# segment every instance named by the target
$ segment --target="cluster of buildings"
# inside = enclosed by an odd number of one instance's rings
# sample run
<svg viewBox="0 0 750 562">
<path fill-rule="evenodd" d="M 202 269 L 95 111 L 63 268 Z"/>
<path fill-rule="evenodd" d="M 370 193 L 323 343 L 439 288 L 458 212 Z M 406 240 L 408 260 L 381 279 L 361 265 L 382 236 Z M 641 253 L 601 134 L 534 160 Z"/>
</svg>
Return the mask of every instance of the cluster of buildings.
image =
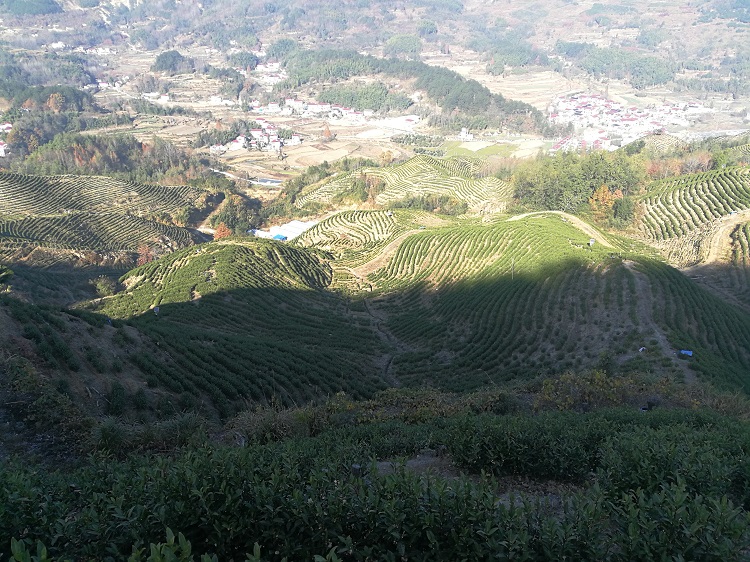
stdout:
<svg viewBox="0 0 750 562">
<path fill-rule="evenodd" d="M 295 146 L 302 143 L 302 139 L 299 134 L 293 133 L 290 138 L 286 139 L 280 138 L 278 128 L 272 123 L 263 118 L 256 118 L 255 122 L 261 127 L 250 130 L 248 135 L 239 135 L 235 139 L 224 145 L 215 145 L 209 148 L 211 154 L 219 155 L 230 152 L 248 149 L 272 152 L 281 152 L 282 146 Z"/>
<path fill-rule="evenodd" d="M 252 101 L 249 105 L 249 110 L 255 113 L 288 116 L 295 116 L 321 118 L 341 119 L 346 118 L 352 120 L 358 120 L 363 121 L 368 117 L 372 117 L 375 113 L 370 110 L 360 111 L 337 104 L 310 102 L 300 100 L 292 98 L 286 98 L 283 103 L 273 102 L 264 105 L 257 99 Z"/>
<path fill-rule="evenodd" d="M 11 123 L 8 122 L 0 124 L 0 133 L 6 135 L 9 133 L 13 126 Z M 9 151 L 9 148 L 6 142 L 0 140 L 0 157 L 6 157 Z"/>
<path fill-rule="evenodd" d="M 614 150 L 647 135 L 662 131 L 669 127 L 678 127 L 687 128 L 698 116 L 714 111 L 696 102 L 663 104 L 646 108 L 624 105 L 600 95 L 579 93 L 555 98 L 548 108 L 549 119 L 551 123 L 561 125 L 573 124 L 575 133 L 556 142 L 551 151 L 565 150 L 598 149 Z"/>
<path fill-rule="evenodd" d="M 288 75 L 278 62 L 271 62 L 263 64 L 258 64 L 253 72 L 255 78 L 258 83 L 265 87 L 266 90 L 270 92 L 275 85 L 287 79 Z M 242 69 L 236 69 L 244 75 L 247 75 Z"/>
<path fill-rule="evenodd" d="M 144 99 L 153 103 L 157 103 L 164 104 L 168 103 L 170 101 L 169 94 L 162 94 L 158 92 L 148 92 L 146 93 L 142 93 L 141 96 Z"/>
</svg>

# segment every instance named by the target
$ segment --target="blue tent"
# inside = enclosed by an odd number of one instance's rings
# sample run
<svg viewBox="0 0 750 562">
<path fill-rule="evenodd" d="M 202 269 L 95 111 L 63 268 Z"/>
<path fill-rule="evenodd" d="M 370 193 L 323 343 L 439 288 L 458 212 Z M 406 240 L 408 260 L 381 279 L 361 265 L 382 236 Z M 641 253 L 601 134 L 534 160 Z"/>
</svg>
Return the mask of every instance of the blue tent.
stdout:
<svg viewBox="0 0 750 562">
<path fill-rule="evenodd" d="M 685 355 L 691 357 L 693 356 L 693 351 L 691 350 L 680 350 L 680 354 Z"/>
<path fill-rule="evenodd" d="M 281 234 L 277 234 L 273 236 L 273 238 L 274 240 L 285 241 L 287 240 L 287 237 Z"/>
</svg>

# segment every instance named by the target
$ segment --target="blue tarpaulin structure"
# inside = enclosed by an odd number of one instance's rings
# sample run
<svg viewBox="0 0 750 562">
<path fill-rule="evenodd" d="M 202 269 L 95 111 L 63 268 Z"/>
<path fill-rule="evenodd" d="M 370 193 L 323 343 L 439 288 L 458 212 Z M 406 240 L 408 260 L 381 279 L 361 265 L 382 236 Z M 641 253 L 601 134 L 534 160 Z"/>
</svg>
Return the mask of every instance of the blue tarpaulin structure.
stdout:
<svg viewBox="0 0 750 562">
<path fill-rule="evenodd" d="M 685 355 L 691 357 L 693 356 L 693 351 L 691 350 L 680 350 L 680 354 Z"/>
<path fill-rule="evenodd" d="M 287 236 L 285 236 L 281 234 L 276 234 L 273 238 L 274 240 L 285 241 L 287 240 Z"/>
</svg>

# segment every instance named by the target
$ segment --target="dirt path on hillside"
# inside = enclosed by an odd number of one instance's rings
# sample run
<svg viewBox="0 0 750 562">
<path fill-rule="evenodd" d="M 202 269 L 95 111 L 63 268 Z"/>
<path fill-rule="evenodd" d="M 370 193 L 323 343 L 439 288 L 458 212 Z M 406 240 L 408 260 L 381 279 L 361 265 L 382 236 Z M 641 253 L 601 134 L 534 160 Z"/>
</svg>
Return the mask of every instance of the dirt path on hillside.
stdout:
<svg viewBox="0 0 750 562">
<path fill-rule="evenodd" d="M 368 300 L 363 300 L 367 313 L 370 317 L 374 328 L 379 338 L 391 349 L 377 360 L 377 364 L 381 367 L 383 374 L 383 378 L 390 384 L 397 387 L 401 385 L 400 381 L 392 374 L 392 363 L 397 354 L 413 350 L 401 341 L 385 326 L 387 319 L 387 315 L 381 311 L 374 309 Z"/>
<path fill-rule="evenodd" d="M 558 211 L 537 211 L 514 216 L 507 219 L 508 222 L 520 220 L 528 217 L 549 214 L 553 214 L 561 216 L 565 221 L 570 223 L 575 227 L 582 231 L 598 242 L 603 246 L 609 248 L 613 248 L 614 246 L 606 240 L 600 232 L 590 225 L 579 218 L 566 212 Z"/>
<path fill-rule="evenodd" d="M 750 210 L 744 210 L 726 216 L 716 221 L 717 227 L 713 233 L 709 242 L 709 249 L 706 258 L 700 263 L 682 270 L 688 272 L 696 267 L 702 267 L 715 264 L 715 263 L 728 261 L 732 243 L 731 236 L 732 231 L 738 226 L 746 222 L 750 221 Z"/>
<path fill-rule="evenodd" d="M 419 231 L 417 230 L 409 230 L 399 236 L 387 245 L 374 259 L 351 270 L 354 275 L 361 278 L 365 278 L 370 274 L 384 266 L 396 252 L 404 240 L 410 235 Z"/>
<path fill-rule="evenodd" d="M 627 260 L 622 263 L 634 276 L 636 285 L 636 292 L 638 296 L 637 309 L 639 319 L 646 337 L 653 337 L 657 340 L 659 349 L 665 357 L 669 357 L 675 367 L 682 371 L 686 385 L 696 383 L 695 373 L 691 370 L 686 362 L 678 359 L 675 350 L 668 340 L 665 334 L 655 321 L 653 315 L 652 307 L 654 300 L 650 282 L 647 276 L 636 269 L 634 262 Z"/>
</svg>

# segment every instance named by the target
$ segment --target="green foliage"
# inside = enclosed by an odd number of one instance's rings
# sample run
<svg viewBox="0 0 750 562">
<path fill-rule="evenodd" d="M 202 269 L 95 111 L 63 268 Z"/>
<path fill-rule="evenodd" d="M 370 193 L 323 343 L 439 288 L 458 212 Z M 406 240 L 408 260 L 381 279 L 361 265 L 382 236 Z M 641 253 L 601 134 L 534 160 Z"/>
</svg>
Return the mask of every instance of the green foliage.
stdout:
<svg viewBox="0 0 750 562">
<path fill-rule="evenodd" d="M 635 210 L 636 206 L 633 197 L 624 197 L 615 201 L 613 207 L 613 215 L 616 222 L 625 225 L 632 223 L 635 217 Z"/>
<path fill-rule="evenodd" d="M 654 48 L 664 41 L 668 39 L 668 34 L 664 31 L 660 29 L 641 29 L 637 38 L 637 42 L 642 45 L 647 47 Z"/>
<path fill-rule="evenodd" d="M 504 25 L 494 27 L 480 27 L 473 32 L 467 44 L 469 48 L 481 53 L 485 53 L 489 60 L 488 69 L 490 73 L 497 75 L 502 74 L 507 66 L 522 67 L 534 64 L 542 66 L 546 66 L 549 62 L 547 55 L 532 45 L 522 33 L 514 30 L 508 31 Z"/>
<path fill-rule="evenodd" d="M 393 59 L 382 59 L 344 50 L 322 50 L 318 51 L 295 51 L 284 59 L 290 78 L 278 88 L 290 87 L 294 88 L 310 82 L 322 82 L 347 79 L 355 76 L 370 75 L 379 75 L 417 78 L 413 88 L 423 91 L 448 114 L 457 110 L 463 119 L 471 116 L 474 129 L 483 129 L 489 127 L 504 126 L 529 130 L 543 130 L 547 125 L 543 114 L 525 103 L 508 100 L 491 92 L 474 80 L 467 80 L 456 73 L 447 69 L 428 65 L 422 62 Z M 466 127 L 454 116 L 446 120 L 430 123 L 434 126 Z"/>
<path fill-rule="evenodd" d="M 299 47 L 295 41 L 290 39 L 278 39 L 266 49 L 266 56 L 270 59 L 284 59 L 299 49 Z"/>
<path fill-rule="evenodd" d="M 254 70 L 258 63 L 258 57 L 252 53 L 248 52 L 238 52 L 230 55 L 228 59 L 231 65 L 244 69 Z"/>
<path fill-rule="evenodd" d="M 438 33 L 438 28 L 435 22 L 427 20 L 424 20 L 419 23 L 418 28 L 418 33 L 420 37 L 429 37 L 434 35 Z"/>
<path fill-rule="evenodd" d="M 80 175 L 106 175 L 134 182 L 158 182 L 208 184 L 213 183 L 215 174 L 209 167 L 213 165 L 210 160 L 193 155 L 156 136 L 149 142 L 141 142 L 131 135 L 86 135 L 69 133 L 56 136 L 54 140 L 35 152 L 23 162 L 15 166 L 16 171 L 41 175 L 75 174 Z"/>
<path fill-rule="evenodd" d="M 195 63 L 193 59 L 185 56 L 174 50 L 166 51 L 159 54 L 151 68 L 152 71 L 159 72 L 165 72 L 169 74 L 174 74 L 189 73 L 195 71 Z"/>
<path fill-rule="evenodd" d="M 447 196 L 425 195 L 427 196 L 412 197 L 393 202 L 391 208 L 398 208 L 417 209 L 429 211 L 447 215 L 460 215 L 465 214 L 468 209 L 468 203 L 465 201 L 459 201 Z"/>
<path fill-rule="evenodd" d="M 115 293 L 116 289 L 116 285 L 115 281 L 110 278 L 106 276 L 99 276 L 92 281 L 98 296 L 103 297 L 111 296 Z"/>
<path fill-rule="evenodd" d="M 578 559 L 623 562 L 636 559 L 740 560 L 750 542 L 750 521 L 739 499 L 748 482 L 741 457 L 735 456 L 748 441 L 747 423 L 703 412 L 606 410 L 584 416 L 553 412 L 540 417 L 473 415 L 412 425 L 390 422 L 346 427 L 303 438 L 241 448 L 202 447 L 168 457 L 135 457 L 125 462 L 102 460 L 68 473 L 43 473 L 16 465 L 4 465 L 0 471 L 4 499 L 0 513 L 0 532 L 16 539 L 8 546 L 17 560 L 32 560 L 31 545 L 37 545 L 37 559 L 125 557 L 143 561 L 148 551 L 154 560 L 190 560 L 194 552 L 210 553 L 218 559 L 263 560 L 265 551 L 274 553 L 271 559 L 374 559 L 455 560 L 470 555 L 476 559 L 503 557 L 533 560 Z M 487 478 L 448 478 L 435 474 L 418 475 L 401 465 L 385 475 L 371 459 L 392 458 L 393 454 L 409 455 L 444 442 L 458 465 L 496 474 L 525 474 L 528 478 L 572 480 L 584 486 L 579 493 L 547 497 L 542 494 L 512 492 L 498 496 L 497 482 Z M 629 459 L 648 458 L 655 446 L 654 463 L 634 465 L 636 479 L 624 483 L 591 472 L 619 461 L 610 448 L 621 447 Z M 710 482 L 710 487 L 696 492 L 690 479 L 704 471 L 711 466 L 730 478 Z M 654 487 L 640 485 L 663 469 L 666 481 Z M 651 436 L 645 448 L 638 442 L 639 436 Z"/>
<path fill-rule="evenodd" d="M 656 57 L 640 55 L 618 48 L 602 48 L 587 44 L 560 42 L 555 46 L 558 52 L 574 59 L 575 63 L 587 72 L 597 76 L 605 76 L 609 78 L 628 79 L 635 88 L 639 89 L 669 82 L 674 78 L 676 69 L 672 63 Z"/>
<path fill-rule="evenodd" d="M 18 419 L 28 427 L 39 433 L 47 433 L 50 449 L 54 450 L 59 443 L 68 448 L 68 454 L 82 446 L 90 427 L 90 421 L 68 395 L 58 391 L 50 381 L 42 376 L 30 361 L 19 357 L 12 357 L 3 361 L 2 366 L 7 378 L 3 384 L 5 392 L 9 391 Z M 54 351 L 60 354 L 59 363 L 72 361 L 71 351 L 58 342 Z M 37 333 L 41 344 L 54 345 L 49 343 L 51 336 L 47 333 Z M 65 366 L 59 365 L 61 372 Z M 61 341 L 58 335 L 56 342 Z M 26 326 L 33 325 L 27 322 Z"/>
<path fill-rule="evenodd" d="M 335 86 L 329 87 L 318 95 L 318 99 L 323 102 L 337 104 L 362 110 L 368 110 L 388 112 L 397 110 L 402 111 L 411 106 L 413 102 L 408 96 L 388 91 L 387 87 L 379 82 L 374 84 L 353 87 Z"/>
<path fill-rule="evenodd" d="M 218 212 L 211 215 L 211 224 L 215 227 L 223 223 L 235 234 L 245 234 L 251 229 L 258 227 L 260 223 L 260 210 L 261 206 L 260 201 L 243 196 L 237 195 L 230 195 L 225 201 Z"/>
<path fill-rule="evenodd" d="M 13 271 L 9 268 L 5 266 L 1 265 L 0 266 L 0 283 L 6 283 L 11 279 L 13 275 Z"/>
<path fill-rule="evenodd" d="M 16 16 L 53 14 L 61 12 L 63 8 L 54 0 L 2 0 L 0 3 L 0 10 L 5 11 Z"/>
<path fill-rule="evenodd" d="M 418 59 L 421 52 L 421 43 L 418 37 L 411 35 L 395 35 L 387 40 L 384 46 L 384 55 L 391 57 L 405 57 L 411 59 Z"/>
<path fill-rule="evenodd" d="M 442 145 L 445 140 L 445 138 L 441 136 L 436 136 L 410 133 L 392 136 L 390 141 L 400 144 L 413 146 L 411 145 L 426 147 L 438 147 Z"/>
<path fill-rule="evenodd" d="M 513 180 L 517 196 L 522 202 L 541 209 L 554 209 L 566 211 L 574 211 L 587 202 L 596 189 L 605 184 L 611 191 L 619 190 L 626 195 L 634 194 L 645 179 L 645 170 L 641 163 L 619 152 L 611 153 L 595 152 L 585 156 L 579 156 L 574 153 L 558 153 L 551 157 L 541 157 L 520 166 L 516 169 Z"/>
</svg>

